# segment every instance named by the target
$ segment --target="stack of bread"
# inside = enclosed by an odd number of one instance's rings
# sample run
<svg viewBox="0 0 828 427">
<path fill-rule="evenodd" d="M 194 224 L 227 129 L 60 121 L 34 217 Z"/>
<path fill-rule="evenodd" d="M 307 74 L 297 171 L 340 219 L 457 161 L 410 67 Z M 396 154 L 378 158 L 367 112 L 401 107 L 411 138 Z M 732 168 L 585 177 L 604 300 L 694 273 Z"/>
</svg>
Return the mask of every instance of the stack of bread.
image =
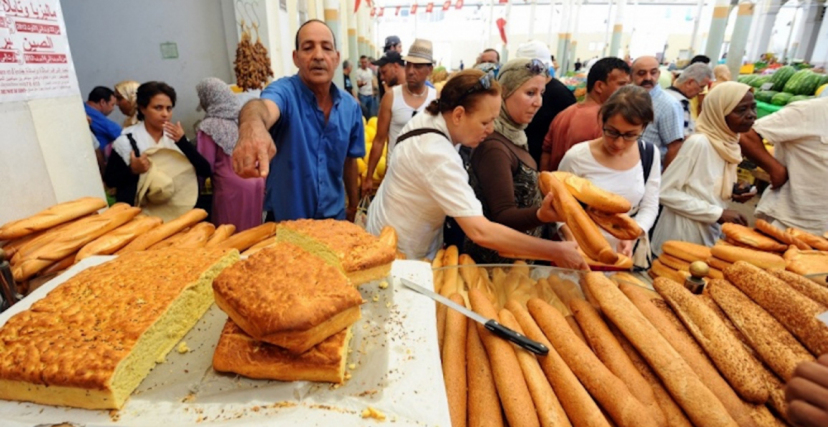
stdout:
<svg viewBox="0 0 828 427">
<path fill-rule="evenodd" d="M 233 248 L 250 254 L 275 241 L 276 223 L 269 223 L 235 234 L 235 225 L 222 225 L 218 227 L 203 221 L 208 217 L 207 212 L 201 209 L 194 209 L 165 224 L 160 218 L 142 215 L 140 210 L 119 202 L 107 209 L 106 201 L 92 196 L 58 204 L 31 216 L 0 226 L 0 245 L 11 265 L 14 278 L 24 286 L 34 279 L 41 283 L 85 258 L 95 255 L 117 255 L 146 250 L 157 250 L 166 248 L 193 249 L 207 247 L 226 249 Z"/>
<path fill-rule="evenodd" d="M 126 254 L 106 263 L 84 270 L 58 286 L 43 298 L 33 303 L 31 307 L 11 317 L 0 329 L 0 399 L 15 400 L 92 409 L 118 409 L 154 367 L 198 321 L 213 303 L 211 283 L 221 270 L 237 261 L 240 255 L 234 250 L 196 249 L 169 249 L 158 251 L 143 251 Z"/>
<path fill-rule="evenodd" d="M 220 337 L 213 359 L 213 366 L 217 371 L 237 373 L 251 378 L 296 381 L 302 380 L 341 383 L 345 381 L 345 369 L 352 326 L 360 317 L 361 296 L 356 286 L 388 275 L 396 252 L 396 235 L 392 228 L 385 229 L 380 237 L 374 237 L 352 223 L 330 220 L 300 220 L 280 223 L 276 241 L 264 245 L 246 259 L 223 272 L 213 284 L 216 303 L 229 317 Z"/>
<path fill-rule="evenodd" d="M 588 264 L 592 267 L 614 269 L 631 269 L 633 264 L 631 259 L 625 255 L 616 253 L 600 230 L 602 229 L 619 240 L 635 240 L 644 232 L 628 214 L 631 208 L 629 201 L 619 195 L 600 189 L 588 180 L 566 172 L 542 172 L 539 178 L 539 184 L 543 195 L 553 193 L 552 203 L 555 209 L 561 216 L 573 238 L 578 244 Z"/>
<path fill-rule="evenodd" d="M 580 285 L 553 275 L 536 281 L 530 278 L 530 267 L 518 262 L 510 268 L 482 268 L 450 247 L 434 258 L 435 286 L 440 293 L 549 347 L 549 355 L 540 358 L 491 334 L 488 330 L 450 309 L 438 325 L 444 376 L 453 426 L 507 425 L 580 426 L 739 426 L 772 427 L 789 425 L 783 387 L 796 365 L 828 351 L 828 328 L 814 317 L 827 309 L 828 289 L 783 268 L 766 271 L 741 260 L 721 271 L 722 278 L 710 279 L 704 295 L 693 295 L 677 282 L 662 276 L 655 280 L 656 293 L 631 274 L 583 273 Z M 685 258 L 705 258 L 699 247 L 675 245 L 670 251 Z M 446 264 L 460 267 L 440 269 Z"/>
<path fill-rule="evenodd" d="M 648 272 L 650 276 L 654 279 L 658 277 L 665 277 L 680 283 L 684 283 L 685 279 L 690 276 L 689 269 L 691 263 L 698 261 L 704 261 L 710 266 L 708 278 L 724 278 L 722 270 L 726 265 L 713 258 L 710 248 L 700 245 L 692 243 L 680 241 L 667 241 L 662 246 L 662 255 L 653 261 L 651 268 Z"/>
</svg>

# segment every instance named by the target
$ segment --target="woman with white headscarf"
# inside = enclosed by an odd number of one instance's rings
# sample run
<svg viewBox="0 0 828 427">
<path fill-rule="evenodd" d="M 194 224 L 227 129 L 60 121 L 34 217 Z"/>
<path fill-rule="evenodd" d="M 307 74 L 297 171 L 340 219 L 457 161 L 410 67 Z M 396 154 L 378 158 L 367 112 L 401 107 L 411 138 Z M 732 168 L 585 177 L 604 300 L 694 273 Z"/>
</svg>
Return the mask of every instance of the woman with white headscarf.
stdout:
<svg viewBox="0 0 828 427">
<path fill-rule="evenodd" d="M 141 83 L 131 80 L 126 80 L 118 83 L 114 86 L 115 97 L 120 111 L 126 117 L 123 123 L 123 127 L 126 128 L 137 124 L 139 121 L 137 117 L 138 110 L 137 105 L 137 90 Z"/>
<path fill-rule="evenodd" d="M 735 211 L 727 208 L 729 201 L 743 202 L 754 196 L 753 192 L 742 195 L 732 193 L 737 180 L 737 166 L 742 159 L 738 133 L 750 131 L 756 118 L 756 103 L 748 85 L 735 82 L 725 82 L 713 88 L 704 100 L 702 112 L 697 122 L 696 132 L 684 142 L 677 156 L 663 174 L 660 193 L 660 201 L 664 208 L 655 229 L 652 246 L 656 255 L 660 255 L 662 243 L 669 240 L 680 240 L 712 247 L 721 234 L 720 224 L 728 222 L 746 225 L 746 217 Z"/>
<path fill-rule="evenodd" d="M 265 188 L 263 178 L 244 179 L 235 174 L 232 165 L 232 152 L 238 139 L 238 117 L 241 106 L 239 101 L 225 82 L 217 78 L 206 78 L 196 86 L 201 108 L 207 113 L 198 126 L 197 149 L 210 164 L 213 170 L 212 183 L 213 194 L 212 221 L 215 225 L 230 224 L 235 226 L 238 232 L 261 224 Z"/>
</svg>

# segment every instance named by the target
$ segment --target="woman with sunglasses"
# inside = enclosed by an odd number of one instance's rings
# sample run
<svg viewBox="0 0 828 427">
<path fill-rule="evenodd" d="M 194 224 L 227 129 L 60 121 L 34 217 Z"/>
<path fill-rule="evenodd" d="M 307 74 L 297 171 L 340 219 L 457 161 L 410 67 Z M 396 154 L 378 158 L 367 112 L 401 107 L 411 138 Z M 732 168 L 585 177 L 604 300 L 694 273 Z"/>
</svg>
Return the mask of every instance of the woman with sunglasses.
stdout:
<svg viewBox="0 0 828 427">
<path fill-rule="evenodd" d="M 564 268 L 586 268 L 585 262 L 577 252 L 576 244 L 569 242 L 552 242 L 533 237 L 485 219 L 481 205 L 468 183 L 469 179 L 456 146 L 477 147 L 494 129 L 494 121 L 499 116 L 501 102 L 499 85 L 491 75 L 474 69 L 459 72 L 447 82 L 439 99 L 432 102 L 423 114 L 418 114 L 404 127 L 393 154 L 393 161 L 369 209 L 367 230 L 377 235 L 385 225 L 393 226 L 398 235 L 398 249 L 410 259 L 432 258 L 443 244 L 442 227 L 447 215 L 454 217 L 467 236 L 477 244 L 504 254 L 513 254 L 528 258 L 549 260 Z M 541 208 L 543 217 L 555 220 L 559 217 L 551 206 L 551 199 L 545 199 Z"/>
<path fill-rule="evenodd" d="M 617 90 L 601 107 L 599 114 L 603 131 L 602 136 L 586 143 L 576 145 L 565 154 L 558 169 L 587 179 L 600 188 L 620 195 L 629 201 L 632 207 L 630 214 L 643 232 L 636 240 L 621 240 L 603 232 L 610 244 L 620 253 L 631 258 L 636 241 L 640 242 L 635 252 L 634 265 L 648 267 L 649 246 L 646 238 L 658 215 L 659 191 L 661 176 L 660 156 L 654 146 L 639 139 L 647 125 L 653 121 L 654 114 L 650 94 L 641 86 L 627 85 Z"/>
<path fill-rule="evenodd" d="M 541 237 L 544 224 L 553 221 L 546 210 L 540 209 L 543 199 L 538 186 L 538 168 L 527 147 L 527 137 L 524 131 L 542 105 L 542 98 L 548 78 L 547 68 L 539 59 L 523 59 L 510 60 L 502 67 L 498 76 L 502 101 L 499 115 L 494 122 L 494 131 L 473 150 L 470 161 L 469 182 L 482 205 L 484 215 L 487 219 L 534 237 Z M 500 256 L 498 252 L 484 247 L 466 238 L 463 250 L 479 263 L 509 263 L 513 261 Z"/>
<path fill-rule="evenodd" d="M 669 240 L 680 240 L 712 247 L 721 235 L 721 224 L 728 222 L 746 225 L 746 218 L 736 211 L 727 208 L 730 200 L 741 202 L 749 200 L 756 193 L 735 194 L 734 189 L 737 179 L 737 166 L 742 160 L 738 133 L 750 131 L 756 118 L 756 103 L 748 85 L 735 82 L 724 82 L 712 89 L 703 101 L 703 108 L 696 125 L 696 132 L 685 141 L 675 159 L 665 171 L 661 188 L 661 202 L 664 208 L 653 235 L 653 251 L 660 256 L 662 243 Z"/>
</svg>

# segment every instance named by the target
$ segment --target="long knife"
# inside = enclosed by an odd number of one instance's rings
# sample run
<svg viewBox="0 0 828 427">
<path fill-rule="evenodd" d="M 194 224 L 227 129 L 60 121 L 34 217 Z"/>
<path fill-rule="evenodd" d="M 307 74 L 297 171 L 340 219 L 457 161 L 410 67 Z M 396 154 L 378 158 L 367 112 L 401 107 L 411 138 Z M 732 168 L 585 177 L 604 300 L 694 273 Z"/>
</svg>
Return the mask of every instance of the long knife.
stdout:
<svg viewBox="0 0 828 427">
<path fill-rule="evenodd" d="M 419 285 L 405 278 L 398 278 L 403 285 L 444 305 L 463 314 L 469 318 L 482 324 L 490 331 L 496 335 L 508 340 L 527 350 L 536 354 L 544 356 L 548 354 L 548 348 L 544 345 L 528 338 L 507 327 L 503 326 L 493 319 L 487 319 L 479 314 L 462 306 L 457 304 L 449 299 Z"/>
</svg>

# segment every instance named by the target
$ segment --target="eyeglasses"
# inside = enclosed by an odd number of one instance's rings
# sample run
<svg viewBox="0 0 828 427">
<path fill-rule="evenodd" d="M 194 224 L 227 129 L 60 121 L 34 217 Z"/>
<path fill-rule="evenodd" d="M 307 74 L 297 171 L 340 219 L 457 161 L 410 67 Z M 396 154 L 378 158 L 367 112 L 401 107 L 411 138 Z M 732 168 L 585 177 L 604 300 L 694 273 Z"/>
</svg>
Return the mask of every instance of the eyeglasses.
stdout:
<svg viewBox="0 0 828 427">
<path fill-rule="evenodd" d="M 603 134 L 607 137 L 613 139 L 623 138 L 624 140 L 629 142 L 637 140 L 641 135 L 640 133 L 636 134 L 622 134 L 615 130 L 607 128 L 603 128 Z"/>
<path fill-rule="evenodd" d="M 537 59 L 532 59 L 526 64 L 526 68 L 532 73 L 536 75 L 543 74 L 548 77 L 549 75 L 549 71 L 547 67 L 541 60 Z"/>
<path fill-rule="evenodd" d="M 492 83 L 495 79 L 493 73 L 486 73 L 480 78 L 476 84 L 471 87 L 462 95 L 458 98 L 455 105 L 461 105 L 464 99 L 471 94 L 479 91 L 483 91 L 488 90 L 492 87 Z"/>
</svg>

